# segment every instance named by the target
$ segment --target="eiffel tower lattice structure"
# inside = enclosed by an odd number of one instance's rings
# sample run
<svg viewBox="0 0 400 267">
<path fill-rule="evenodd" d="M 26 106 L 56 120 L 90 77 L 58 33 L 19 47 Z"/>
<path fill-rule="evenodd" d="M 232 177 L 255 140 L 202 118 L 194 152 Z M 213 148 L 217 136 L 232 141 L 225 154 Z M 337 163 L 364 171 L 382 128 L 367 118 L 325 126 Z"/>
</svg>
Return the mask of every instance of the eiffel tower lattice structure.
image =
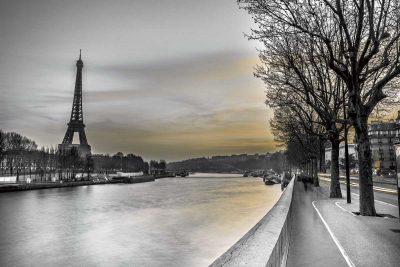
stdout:
<svg viewBox="0 0 400 267">
<path fill-rule="evenodd" d="M 66 133 L 62 142 L 59 146 L 59 150 L 64 151 L 76 148 L 81 157 L 85 157 L 91 154 L 91 148 L 87 141 L 87 139 L 84 128 L 85 128 L 85 124 L 83 122 L 82 96 L 82 76 L 83 62 L 81 58 L 81 50 L 80 52 L 79 58 L 76 64 L 77 70 L 76 78 L 74 95 L 71 114 L 70 120 L 68 126 Z M 73 138 L 76 131 L 79 135 L 79 144 L 73 144 Z"/>
</svg>

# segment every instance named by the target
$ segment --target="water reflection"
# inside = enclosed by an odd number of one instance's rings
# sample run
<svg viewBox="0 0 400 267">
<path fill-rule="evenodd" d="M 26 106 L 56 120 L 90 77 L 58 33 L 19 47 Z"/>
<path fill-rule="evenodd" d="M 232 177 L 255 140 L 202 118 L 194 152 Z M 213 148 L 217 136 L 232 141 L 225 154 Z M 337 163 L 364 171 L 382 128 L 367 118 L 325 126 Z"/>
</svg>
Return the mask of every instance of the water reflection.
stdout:
<svg viewBox="0 0 400 267">
<path fill-rule="evenodd" d="M 192 178 L 171 178 L 158 180 L 152 183 L 128 185 L 103 185 L 84 187 L 52 189 L 0 194 L 0 266 L 167 266 L 207 266 L 217 257 L 225 251 L 265 215 L 280 196 L 280 186 L 266 187 L 258 178 L 229 178 L 202 174 Z"/>
</svg>

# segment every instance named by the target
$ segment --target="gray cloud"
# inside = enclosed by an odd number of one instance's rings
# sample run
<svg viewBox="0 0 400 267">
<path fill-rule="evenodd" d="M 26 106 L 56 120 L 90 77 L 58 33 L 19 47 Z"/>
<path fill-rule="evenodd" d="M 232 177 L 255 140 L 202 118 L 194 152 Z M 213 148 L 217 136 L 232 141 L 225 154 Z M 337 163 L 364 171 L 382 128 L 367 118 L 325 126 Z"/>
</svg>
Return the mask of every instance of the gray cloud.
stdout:
<svg viewBox="0 0 400 267">
<path fill-rule="evenodd" d="M 75 78 L 75 63 L 79 48 L 83 48 L 84 73 L 83 79 L 84 101 L 84 118 L 89 141 L 95 152 L 133 152 L 149 158 L 177 159 L 195 156 L 241 152 L 262 152 L 273 148 L 273 142 L 267 128 L 267 113 L 265 109 L 262 83 L 252 77 L 252 68 L 256 63 L 257 53 L 249 42 L 242 35 L 252 24 L 250 17 L 238 9 L 235 2 L 230 0 L 212 1 L 135 1 L 121 0 L 113 2 L 105 1 L 49 1 L 45 0 L 27 1 L 0 1 L 0 94 L 0 128 L 9 131 L 17 131 L 34 139 L 41 145 L 56 145 L 63 137 L 70 114 Z"/>
</svg>

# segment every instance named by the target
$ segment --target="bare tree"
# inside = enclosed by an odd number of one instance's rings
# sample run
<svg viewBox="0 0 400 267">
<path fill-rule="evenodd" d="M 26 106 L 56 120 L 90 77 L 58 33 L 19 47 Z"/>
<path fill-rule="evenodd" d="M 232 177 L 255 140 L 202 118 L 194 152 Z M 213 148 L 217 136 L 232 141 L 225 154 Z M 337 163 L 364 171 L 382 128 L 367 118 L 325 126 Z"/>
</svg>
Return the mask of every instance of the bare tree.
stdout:
<svg viewBox="0 0 400 267">
<path fill-rule="evenodd" d="M 317 174 L 316 159 L 319 158 L 321 150 L 319 148 L 321 139 L 325 134 L 325 129 L 318 123 L 318 119 L 311 107 L 306 105 L 300 110 L 293 106 L 289 106 L 278 107 L 274 109 L 274 117 L 270 122 L 273 133 L 277 142 L 284 145 L 288 151 L 288 157 L 292 160 L 291 164 L 296 162 L 292 161 L 298 157 L 291 154 L 297 151 L 301 151 L 302 161 L 297 162 L 297 164 L 306 165 L 308 174 L 313 177 L 314 182 L 314 186 L 319 186 L 319 180 Z M 290 148 L 296 148 L 290 151 L 289 151 Z"/>
<path fill-rule="evenodd" d="M 328 66 L 342 79 L 347 88 L 348 93 L 346 101 L 349 105 L 348 114 L 356 133 L 359 161 L 360 211 L 362 215 L 372 216 L 376 215 L 373 192 L 371 150 L 367 124 L 369 117 L 379 102 L 391 95 L 396 95 L 398 78 L 400 71 L 400 50 L 399 9 L 397 1 L 385 1 L 363 0 L 346 1 L 340 0 L 333 1 L 327 0 L 238 0 L 239 4 L 251 14 L 259 28 L 254 30 L 252 38 L 260 39 L 264 42 L 269 42 L 269 38 L 290 33 L 315 42 L 319 56 L 323 58 Z"/>
<path fill-rule="evenodd" d="M 313 118 L 309 117 L 309 113 L 308 106 L 318 118 L 315 122 L 324 128 L 324 132 L 326 136 L 321 136 L 321 139 L 326 138 L 331 142 L 332 148 L 332 165 L 330 195 L 333 198 L 342 198 L 339 180 L 339 144 L 342 139 L 341 134 L 344 128 L 344 123 L 338 124 L 343 110 L 343 96 L 346 92 L 342 81 L 338 77 L 325 63 L 323 58 L 318 56 L 316 52 L 315 42 L 299 38 L 299 36 L 288 33 L 288 35 L 280 37 L 271 37 L 274 41 L 265 44 L 266 48 L 260 52 L 260 56 L 263 66 L 257 66 L 255 75 L 263 80 L 267 86 L 266 92 L 267 102 L 271 108 L 282 107 L 289 107 L 295 111 L 295 116 L 304 117 L 311 122 Z"/>
<path fill-rule="evenodd" d="M 87 155 L 85 161 L 84 165 L 86 173 L 87 173 L 87 180 L 91 179 L 90 178 L 90 174 L 93 170 L 94 166 L 94 162 L 92 157 L 91 155 Z"/>
<path fill-rule="evenodd" d="M 20 169 L 26 167 L 21 165 L 24 161 L 24 155 L 29 151 L 36 150 L 37 146 L 35 142 L 26 137 L 14 132 L 10 132 L 5 134 L 5 148 L 6 152 L 5 152 L 7 159 L 7 164 L 9 165 L 10 173 L 12 176 L 15 167 L 17 171 L 17 182 L 19 179 Z"/>
<path fill-rule="evenodd" d="M 6 137 L 4 132 L 0 129 L 0 163 L 3 164 L 3 160 L 5 156 L 6 146 Z M 2 165 L 1 167 L 3 167 Z"/>
</svg>

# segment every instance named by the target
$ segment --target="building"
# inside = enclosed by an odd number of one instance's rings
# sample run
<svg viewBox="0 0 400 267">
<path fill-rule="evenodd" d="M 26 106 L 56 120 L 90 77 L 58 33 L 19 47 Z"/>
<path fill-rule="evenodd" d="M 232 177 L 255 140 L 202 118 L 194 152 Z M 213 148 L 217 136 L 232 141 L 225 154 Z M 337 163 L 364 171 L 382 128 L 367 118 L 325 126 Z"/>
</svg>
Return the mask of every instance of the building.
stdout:
<svg viewBox="0 0 400 267">
<path fill-rule="evenodd" d="M 384 171 L 390 171 L 396 169 L 396 158 L 395 154 L 394 145 L 395 141 L 400 138 L 397 135 L 397 129 L 400 128 L 400 110 L 396 121 L 390 120 L 386 122 L 380 121 L 372 121 L 368 126 L 368 133 L 370 140 L 371 151 L 372 161 L 372 165 L 374 169 Z M 349 155 L 353 155 L 356 160 L 358 159 L 357 148 L 355 144 L 349 144 Z M 325 160 L 328 165 L 331 160 L 331 147 L 327 147 L 325 150 Z M 344 143 L 340 144 L 339 157 L 339 163 L 341 163 L 344 158 Z"/>
<path fill-rule="evenodd" d="M 398 116 L 396 120 L 397 121 L 391 120 L 387 122 L 377 121 L 372 121 L 368 126 L 368 133 L 370 140 L 372 157 L 373 161 L 373 166 L 375 169 L 388 171 L 389 170 L 395 170 L 396 166 L 396 159 L 395 155 L 394 144 L 396 136 L 396 131 L 400 124 L 400 111 Z"/>
<path fill-rule="evenodd" d="M 358 160 L 358 156 L 355 144 L 348 144 L 348 152 L 350 157 L 353 156 L 355 160 Z M 331 155 L 332 149 L 330 146 L 325 148 L 325 162 L 327 166 L 330 166 L 331 159 Z M 339 147 L 339 165 L 345 158 L 345 146 L 344 142 L 342 142 Z"/>
</svg>

